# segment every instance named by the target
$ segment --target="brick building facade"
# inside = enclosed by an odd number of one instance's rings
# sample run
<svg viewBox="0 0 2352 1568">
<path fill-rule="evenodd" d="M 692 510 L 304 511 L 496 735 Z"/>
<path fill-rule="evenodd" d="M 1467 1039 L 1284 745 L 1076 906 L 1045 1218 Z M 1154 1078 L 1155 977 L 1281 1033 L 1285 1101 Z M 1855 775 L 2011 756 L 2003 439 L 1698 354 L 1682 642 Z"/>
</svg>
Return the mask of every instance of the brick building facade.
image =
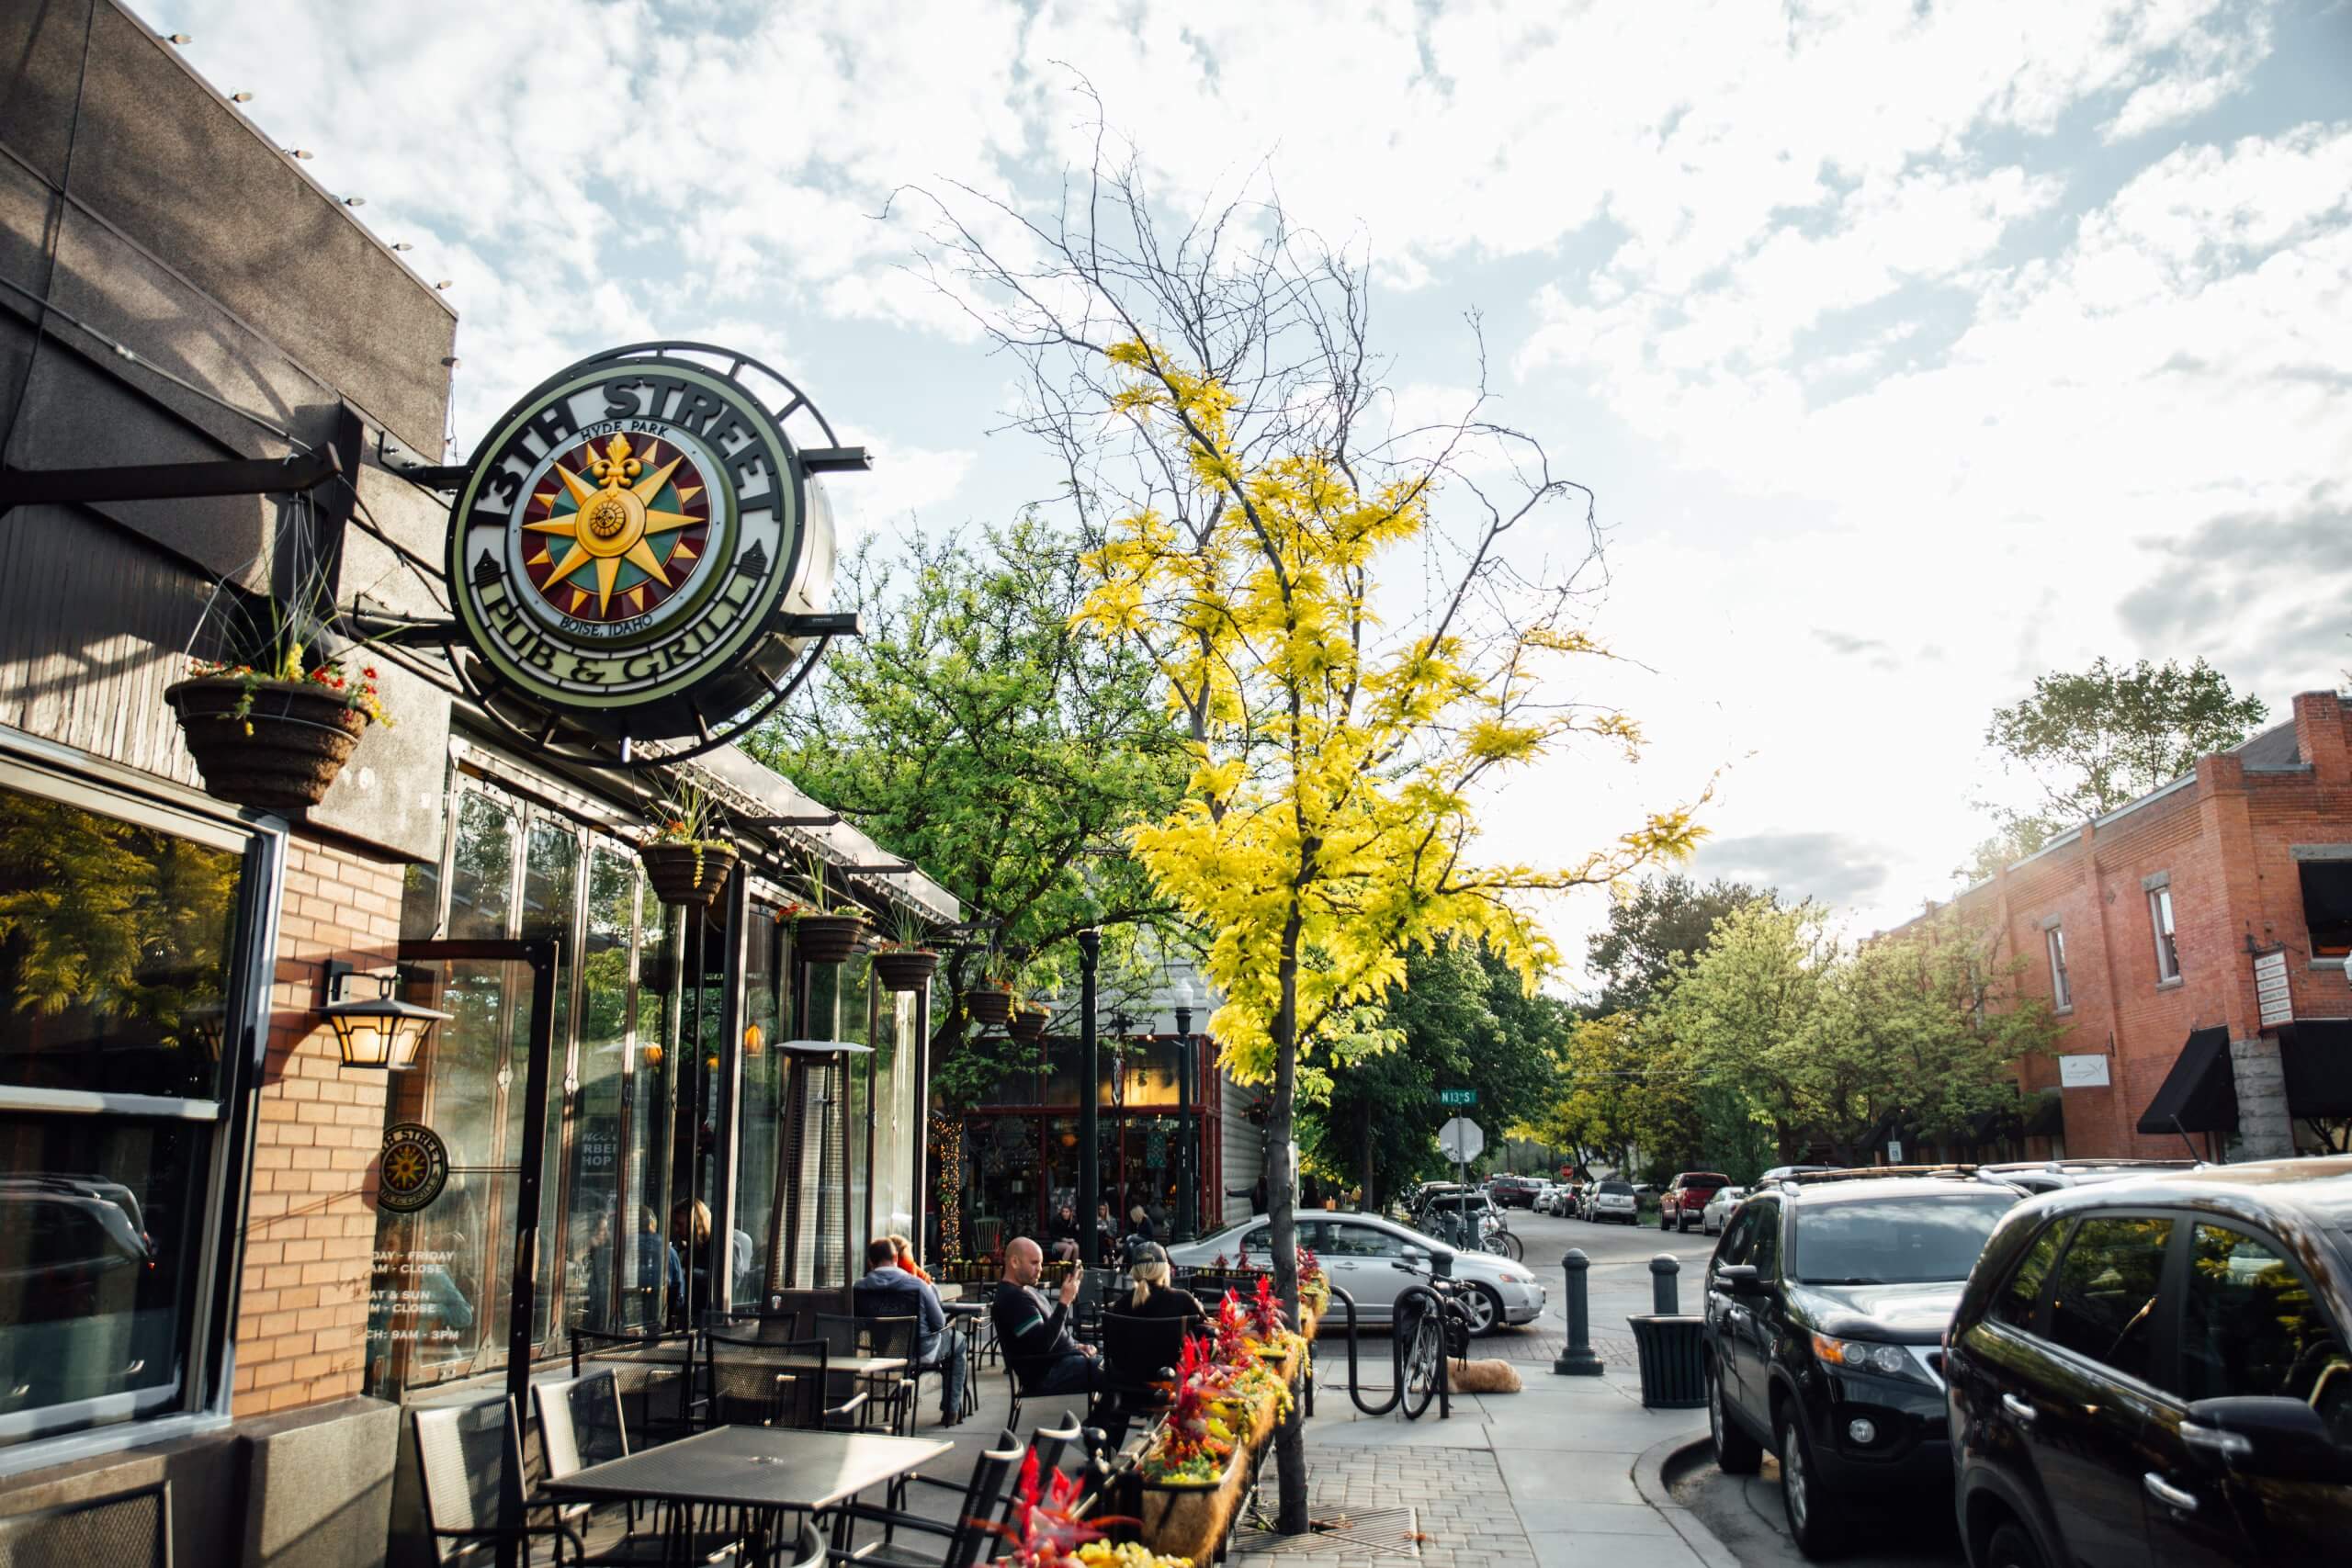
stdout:
<svg viewBox="0 0 2352 1568">
<path fill-rule="evenodd" d="M 2183 1156 L 2183 1128 L 2201 1156 L 2248 1158 L 2282 1155 L 2316 1145 L 2322 1123 L 2352 1114 L 2344 1096 L 2352 1053 L 2352 987 L 2346 972 L 2346 920 L 2352 918 L 2352 716 L 2334 692 L 2297 695 L 2291 719 L 2226 752 L 2199 759 L 2194 773 L 2070 832 L 1956 898 L 1960 914 L 1997 932 L 1999 957 L 2027 960 L 2026 987 L 2052 1003 L 2064 1028 L 2059 1058 L 2022 1064 L 2022 1091 L 2059 1096 L 2064 1122 L 2042 1121 L 2034 1151 L 2075 1157 Z M 2256 966 L 2270 977 L 2267 1025 Z"/>
</svg>

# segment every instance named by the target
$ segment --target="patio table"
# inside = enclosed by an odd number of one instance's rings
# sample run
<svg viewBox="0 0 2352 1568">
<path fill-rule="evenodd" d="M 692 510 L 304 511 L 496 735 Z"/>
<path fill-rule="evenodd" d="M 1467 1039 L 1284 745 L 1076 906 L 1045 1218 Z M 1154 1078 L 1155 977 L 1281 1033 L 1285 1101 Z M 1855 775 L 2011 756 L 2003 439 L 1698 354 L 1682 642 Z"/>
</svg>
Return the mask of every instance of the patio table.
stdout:
<svg viewBox="0 0 2352 1568">
<path fill-rule="evenodd" d="M 840 1433 L 748 1426 L 727 1426 L 587 1468 L 542 1484 L 549 1495 L 594 1501 L 660 1501 L 741 1509 L 754 1517 L 752 1562 L 765 1562 L 770 1518 L 784 1513 L 820 1513 L 953 1450 L 953 1443 L 864 1433 Z M 684 1518 L 685 1509 L 673 1509 L 673 1518 Z"/>
</svg>

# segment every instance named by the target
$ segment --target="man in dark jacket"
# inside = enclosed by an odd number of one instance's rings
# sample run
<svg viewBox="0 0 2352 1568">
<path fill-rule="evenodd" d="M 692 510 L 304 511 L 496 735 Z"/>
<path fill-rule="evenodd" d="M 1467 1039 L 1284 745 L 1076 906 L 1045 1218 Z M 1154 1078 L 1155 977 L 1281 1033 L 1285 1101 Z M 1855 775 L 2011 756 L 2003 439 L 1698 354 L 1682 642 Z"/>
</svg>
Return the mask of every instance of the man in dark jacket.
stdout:
<svg viewBox="0 0 2352 1568">
<path fill-rule="evenodd" d="M 1043 1251 L 1033 1238 L 1016 1237 L 1006 1247 L 1004 1278 L 1000 1281 L 990 1309 L 1001 1350 L 1025 1395 L 1095 1391 L 1101 1385 L 1101 1369 L 1092 1348 L 1078 1344 L 1069 1328 L 1070 1313 L 1080 1288 L 1080 1275 L 1073 1269 L 1059 1287 L 1057 1303 L 1051 1303 L 1037 1287 L 1044 1267 Z"/>
<path fill-rule="evenodd" d="M 934 1287 L 920 1277 L 898 1268 L 896 1244 L 887 1237 L 876 1237 L 866 1249 L 870 1271 L 853 1285 L 853 1303 L 859 1317 L 911 1317 L 917 1319 L 916 1366 L 941 1372 L 944 1383 L 941 1426 L 953 1426 L 958 1421 L 967 1364 L 960 1340 L 949 1328 Z"/>
</svg>

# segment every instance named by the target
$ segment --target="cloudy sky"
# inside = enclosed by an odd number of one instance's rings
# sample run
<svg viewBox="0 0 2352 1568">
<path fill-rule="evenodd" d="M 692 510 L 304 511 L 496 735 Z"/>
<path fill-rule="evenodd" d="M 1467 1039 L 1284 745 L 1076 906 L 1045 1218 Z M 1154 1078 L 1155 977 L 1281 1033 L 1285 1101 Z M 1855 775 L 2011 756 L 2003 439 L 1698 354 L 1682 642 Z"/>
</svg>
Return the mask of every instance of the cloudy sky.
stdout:
<svg viewBox="0 0 2352 1568">
<path fill-rule="evenodd" d="M 2282 715 L 2294 691 L 2336 685 L 2352 660 L 2352 4 L 2169 1 L 1829 5 L 1131 4 L 763 5 L 751 0 L 419 0 L 364 8 L 299 0 L 144 0 L 149 22 L 195 35 L 188 59 L 284 144 L 315 150 L 306 168 L 438 281 L 461 312 L 455 437 L 463 451 L 515 393 L 582 352 L 632 339 L 679 335 L 738 344 L 787 369 L 879 457 L 873 477 L 834 486 L 856 529 L 880 534 L 1001 518 L 1049 483 L 1018 437 L 991 434 L 1012 393 L 965 321 L 906 269 L 922 241 L 889 192 L 956 181 L 1038 201 L 1087 151 L 1083 73 L 1170 200 L 1188 203 L 1269 170 L 1295 216 L 1373 259 L 1376 329 L 1403 396 L 1442 404 L 1475 373 L 1463 311 L 1484 311 L 1501 416 L 1543 435 L 1558 466 L 1597 490 L 1612 580 L 1597 627 L 1629 660 L 1591 688 L 1640 716 L 1652 740 L 1637 768 L 1577 755 L 1518 781 L 1491 807 L 1492 832 L 1517 855 L 1565 857 L 1722 772 L 1700 869 L 1769 880 L 1882 925 L 1939 893 L 1984 824 L 1970 802 L 2009 787 L 1981 753 L 1984 717 L 2044 671 L 2110 657 L 2207 657 Z M 1554 912 L 1572 945 L 1590 905 Z"/>
</svg>

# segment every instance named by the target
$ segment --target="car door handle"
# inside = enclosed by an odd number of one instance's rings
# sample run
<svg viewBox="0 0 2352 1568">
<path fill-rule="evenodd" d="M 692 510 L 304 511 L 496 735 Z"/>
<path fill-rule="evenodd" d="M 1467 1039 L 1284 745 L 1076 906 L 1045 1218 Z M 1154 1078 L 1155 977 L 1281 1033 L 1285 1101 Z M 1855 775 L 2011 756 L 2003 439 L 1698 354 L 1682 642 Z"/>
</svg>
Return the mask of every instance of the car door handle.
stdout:
<svg viewBox="0 0 2352 1568">
<path fill-rule="evenodd" d="M 2143 1486 L 2150 1496 L 2170 1507 L 2182 1512 L 2193 1512 L 2199 1507 L 2199 1500 L 2194 1495 L 2171 1485 L 2157 1473 L 2151 1472 L 2143 1474 Z"/>
<path fill-rule="evenodd" d="M 2004 1393 L 2001 1397 L 2002 1407 L 2012 1416 L 2022 1423 L 2030 1424 L 2037 1419 L 2038 1413 L 2033 1405 L 2013 1394 Z"/>
</svg>

